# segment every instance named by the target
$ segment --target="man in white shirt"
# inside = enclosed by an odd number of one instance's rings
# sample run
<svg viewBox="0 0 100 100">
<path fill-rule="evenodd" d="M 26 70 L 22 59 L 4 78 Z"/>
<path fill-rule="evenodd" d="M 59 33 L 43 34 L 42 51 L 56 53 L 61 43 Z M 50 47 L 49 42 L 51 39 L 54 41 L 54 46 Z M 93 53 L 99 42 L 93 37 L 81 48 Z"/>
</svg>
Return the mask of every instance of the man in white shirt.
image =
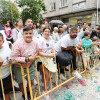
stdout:
<svg viewBox="0 0 100 100">
<path fill-rule="evenodd" d="M 74 74 L 77 78 L 81 79 L 82 77 L 77 71 L 76 62 L 76 58 L 75 53 L 72 52 L 76 50 L 76 46 L 77 46 L 79 42 L 79 38 L 77 36 L 77 28 L 71 28 L 70 33 L 66 35 L 60 40 L 56 43 L 55 48 L 55 49 L 58 53 L 57 59 L 58 63 L 62 66 L 65 66 L 69 65 L 71 60 L 72 60 L 73 64 Z"/>
</svg>

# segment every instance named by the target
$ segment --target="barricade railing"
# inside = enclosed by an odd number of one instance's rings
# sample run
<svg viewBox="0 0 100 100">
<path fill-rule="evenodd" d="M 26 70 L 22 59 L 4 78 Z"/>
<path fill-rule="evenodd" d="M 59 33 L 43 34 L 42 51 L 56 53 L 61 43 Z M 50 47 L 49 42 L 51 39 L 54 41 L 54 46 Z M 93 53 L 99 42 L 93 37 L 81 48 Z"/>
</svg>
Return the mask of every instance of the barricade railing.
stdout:
<svg viewBox="0 0 100 100">
<path fill-rule="evenodd" d="M 0 68 L 0 75 L 1 85 L 3 97 L 3 100 L 5 100 L 5 97 L 3 84 L 1 72 L 1 68 L 6 66 L 10 67 L 11 80 L 11 85 L 13 86 L 11 86 L 13 90 L 13 92 L 14 100 L 16 100 L 15 92 L 14 85 L 13 76 L 12 72 L 12 68 L 11 64 L 4 64 L 6 65 L 3 64 Z"/>
<path fill-rule="evenodd" d="M 27 100 L 27 93 L 25 81 L 25 77 L 27 76 L 29 85 L 30 94 L 31 100 L 38 100 L 48 94 L 52 92 L 62 86 L 75 78 L 74 74 L 73 73 L 73 64 L 71 60 L 71 65 L 67 66 L 67 70 L 69 71 L 66 71 L 66 65 L 63 70 L 64 70 L 64 74 L 63 75 L 65 76 L 65 80 L 62 80 L 61 77 L 60 67 L 58 63 L 58 72 L 54 73 L 49 72 L 50 80 L 49 86 L 47 87 L 46 84 L 45 76 L 44 67 L 42 63 L 44 78 L 44 86 L 46 87 L 46 91 L 43 95 L 42 93 L 42 89 L 43 90 L 41 86 L 40 85 L 41 81 L 39 73 L 37 69 L 37 64 L 38 60 L 40 60 L 39 56 L 37 57 L 36 57 L 35 61 L 36 77 L 38 79 L 36 79 L 38 83 L 38 89 L 37 89 L 33 91 L 33 86 L 32 88 L 31 84 L 29 69 L 28 61 L 26 64 L 26 70 L 27 70 L 25 74 L 23 66 L 19 63 L 17 63 L 20 66 L 22 75 L 23 87 L 24 88 L 25 100 Z M 77 70 L 78 70 L 80 74 L 85 74 L 87 78 L 87 75 L 86 68 L 84 64 L 84 60 L 82 54 L 81 54 L 76 56 L 77 60 Z M 13 94 L 14 100 L 16 100 L 16 97 L 14 88 L 14 84 L 12 72 L 12 68 L 11 64 L 8 64 L 9 68 L 10 66 L 11 77 L 13 92 Z M 5 100 L 4 91 L 2 79 L 1 72 L 1 68 L 0 69 L 0 76 L 2 88 L 3 96 L 4 100 Z M 1 67 L 7 66 L 8 65 L 2 65 Z M 15 64 L 16 64 L 16 63 L 12 63 Z M 49 87 L 49 90 L 48 88 Z"/>
<path fill-rule="evenodd" d="M 94 71 L 94 69 L 98 67 L 100 65 L 99 58 L 99 53 L 95 51 L 96 50 L 92 47 L 90 48 L 85 48 L 85 58 L 83 58 L 87 60 L 86 61 L 85 63 L 87 63 L 87 66 L 85 65 L 86 68 L 88 65 L 87 71 L 90 75 L 92 81 L 92 71 Z"/>
<path fill-rule="evenodd" d="M 57 74 L 55 73 L 53 73 L 54 75 L 54 77 L 52 77 L 56 79 L 54 81 L 51 77 L 52 72 L 51 74 L 51 72 L 49 72 L 50 80 L 50 89 L 47 90 L 47 87 L 46 88 L 47 92 L 46 90 L 46 93 L 42 94 L 41 88 L 40 85 L 41 79 L 40 81 L 37 69 L 37 59 L 41 60 L 39 58 L 38 56 L 35 61 L 36 72 L 38 84 L 38 91 L 39 95 L 38 93 L 37 96 L 36 95 L 35 100 L 38 100 L 44 96 L 52 92 L 62 86 L 75 78 L 74 74 L 73 73 L 73 64 L 71 60 L 71 65 L 67 66 L 68 70 L 68 72 L 65 71 L 67 69 L 64 67 L 63 71 L 64 69 L 64 75 L 66 79 L 66 80 L 63 81 L 61 78 L 61 76 L 60 67 L 58 63 L 58 77 Z M 87 78 L 87 74 L 86 69 L 84 64 L 84 60 L 82 56 L 83 55 L 79 55 L 79 58 L 77 55 L 77 61 L 80 61 L 80 65 L 81 63 L 80 67 L 78 63 L 77 66 L 79 68 L 77 68 L 80 74 L 85 74 Z M 44 67 L 42 63 L 43 68 L 44 78 L 45 81 L 45 76 Z M 46 86 L 46 82 L 44 82 L 45 84 L 44 85 Z M 67 73 L 68 75 L 69 76 L 66 75 Z M 58 78 L 58 81 L 57 79 Z"/>
<path fill-rule="evenodd" d="M 24 89 L 25 99 L 27 100 L 27 95 L 25 82 L 25 78 L 26 74 L 25 76 L 24 71 L 22 65 L 19 63 L 13 62 L 15 63 L 4 64 L 1 66 L 0 67 L 0 78 L 2 91 L 3 96 L 3 100 L 5 100 L 5 97 L 3 84 L 1 72 L 1 68 L 4 67 L 8 66 L 9 67 L 10 67 L 11 81 L 11 86 L 12 84 L 11 88 L 13 89 L 13 100 L 16 100 L 17 99 L 15 94 L 14 83 L 13 75 L 12 70 L 12 64 L 16 64 L 20 66 L 22 74 L 22 78 Z M 29 74 L 27 74 L 28 76 L 29 78 Z M 28 72 L 28 69 L 27 70 Z M 29 82 L 30 84 L 30 81 Z M 31 89 L 31 88 L 30 87 L 30 89 Z"/>
</svg>

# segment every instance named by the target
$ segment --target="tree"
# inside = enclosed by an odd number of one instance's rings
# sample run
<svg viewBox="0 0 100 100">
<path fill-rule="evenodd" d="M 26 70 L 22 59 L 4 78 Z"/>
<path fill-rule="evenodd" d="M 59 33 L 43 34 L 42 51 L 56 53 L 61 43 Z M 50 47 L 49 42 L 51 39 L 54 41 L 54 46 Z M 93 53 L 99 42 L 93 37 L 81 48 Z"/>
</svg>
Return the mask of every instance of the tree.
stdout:
<svg viewBox="0 0 100 100">
<path fill-rule="evenodd" d="M 10 1 L 0 0 L 0 19 L 4 24 L 8 21 L 6 20 L 10 20 L 14 22 L 15 20 L 19 18 L 19 13 L 18 9 L 15 4 Z"/>
<path fill-rule="evenodd" d="M 24 8 L 21 14 L 21 18 L 23 19 L 24 23 L 27 18 L 32 18 L 33 21 L 36 22 L 43 20 L 42 14 L 40 14 L 41 11 L 45 11 L 45 5 L 42 0 L 20 0 L 18 3 L 19 8 L 20 7 L 23 7 Z"/>
</svg>

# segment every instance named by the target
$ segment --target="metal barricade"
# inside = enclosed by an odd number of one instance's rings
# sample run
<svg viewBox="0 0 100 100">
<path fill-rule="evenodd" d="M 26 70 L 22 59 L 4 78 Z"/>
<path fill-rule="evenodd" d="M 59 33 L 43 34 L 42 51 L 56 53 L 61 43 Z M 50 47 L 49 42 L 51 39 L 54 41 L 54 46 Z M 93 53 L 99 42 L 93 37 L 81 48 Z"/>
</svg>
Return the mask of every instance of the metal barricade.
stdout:
<svg viewBox="0 0 100 100">
<path fill-rule="evenodd" d="M 35 62 L 36 76 L 38 84 L 38 90 L 35 90 L 34 94 L 33 91 L 33 86 L 32 88 L 31 84 L 29 69 L 28 61 L 26 64 L 26 70 L 27 70 L 26 72 L 28 73 L 24 73 L 24 69 L 22 65 L 19 63 L 17 63 L 20 67 L 21 69 L 22 77 L 24 92 L 25 96 L 25 100 L 27 100 L 27 93 L 25 81 L 25 78 L 27 75 L 28 79 L 29 87 L 31 100 L 38 100 L 48 94 L 52 92 L 62 86 L 75 78 L 75 76 L 73 74 L 73 64 L 71 60 L 71 65 L 67 66 L 68 70 L 68 72 L 66 72 L 65 66 L 63 70 L 64 70 L 64 75 L 66 79 L 67 80 L 62 80 L 61 77 L 60 67 L 58 63 L 58 71 L 57 73 L 53 73 L 49 72 L 50 79 L 49 83 L 50 81 L 49 85 L 49 89 L 47 89 L 46 84 L 45 76 L 44 67 L 42 63 L 44 78 L 44 86 L 46 87 L 46 91 L 43 95 L 42 92 L 43 89 L 41 89 L 40 82 L 41 82 L 39 73 L 37 69 L 37 61 L 39 58 L 40 57 L 36 57 Z M 85 74 L 87 78 L 87 74 L 86 69 L 84 65 L 84 60 L 82 56 L 83 55 L 78 55 L 77 57 L 76 55 L 77 61 L 77 68 L 80 74 Z M 11 64 L 8 64 L 9 68 L 10 66 L 11 77 L 13 92 L 13 94 L 14 100 L 16 100 L 15 92 L 14 87 L 13 77 L 12 73 L 12 69 Z M 5 100 L 4 91 L 2 79 L 1 73 L 1 69 L 0 71 L 0 76 L 2 88 L 3 96 L 4 100 Z M 8 66 L 6 65 L 2 65 L 1 67 Z M 53 75 L 53 77 L 54 75 L 53 80 L 51 76 Z M 67 73 L 68 75 L 68 76 L 66 75 Z M 16 64 L 16 63 L 12 63 L 15 64 Z"/>
<path fill-rule="evenodd" d="M 16 100 L 15 94 L 14 83 L 13 79 L 12 68 L 11 64 L 5 64 L 7 65 L 2 65 L 0 68 L 0 74 L 1 84 L 3 96 L 3 100 L 5 100 L 5 97 L 3 84 L 1 72 L 1 68 L 6 66 L 10 67 L 11 80 L 13 92 L 14 100 Z"/>
<path fill-rule="evenodd" d="M 99 58 L 99 53 L 95 52 L 95 49 L 93 48 L 88 48 L 89 50 L 89 52 L 87 52 L 87 48 L 85 48 L 85 54 L 87 62 L 86 62 L 88 66 L 87 73 L 89 73 L 92 81 L 92 71 L 97 67 L 100 65 Z M 85 67 L 86 67 L 86 66 L 85 65 Z"/>
<path fill-rule="evenodd" d="M 54 76 L 53 78 L 55 78 L 55 82 L 52 81 L 54 81 L 51 77 L 51 72 L 49 72 L 50 80 L 50 89 L 48 90 L 47 91 L 47 86 L 46 88 L 47 92 L 46 90 L 46 93 L 42 94 L 40 85 L 41 79 L 40 81 L 37 69 L 37 59 L 39 59 L 39 57 L 36 57 L 35 63 L 36 73 L 38 84 L 38 93 L 36 92 L 37 95 L 33 96 L 35 97 L 34 100 L 38 100 L 44 96 L 48 94 L 62 86 L 75 78 L 75 77 L 72 72 L 73 72 L 73 65 L 71 60 L 71 64 L 72 68 L 69 66 L 71 65 L 67 66 L 69 71 L 68 70 L 69 76 L 68 78 L 66 75 L 65 66 L 64 69 L 64 75 L 66 79 L 64 82 L 61 78 L 60 67 L 58 64 L 58 77 L 59 77 L 57 81 L 57 77 L 55 72 L 54 74 L 53 72 Z M 79 57 L 77 56 L 78 61 L 77 59 L 78 62 L 80 60 L 81 65 L 80 67 L 78 63 L 77 66 L 79 68 L 77 68 L 80 74 L 85 74 L 87 78 L 87 74 L 86 69 L 84 65 L 84 60 L 82 56 L 83 55 L 79 55 Z M 44 85 L 46 86 L 46 82 L 45 77 L 44 67 L 42 63 L 43 68 L 44 78 L 44 82 L 45 84 Z"/>
</svg>

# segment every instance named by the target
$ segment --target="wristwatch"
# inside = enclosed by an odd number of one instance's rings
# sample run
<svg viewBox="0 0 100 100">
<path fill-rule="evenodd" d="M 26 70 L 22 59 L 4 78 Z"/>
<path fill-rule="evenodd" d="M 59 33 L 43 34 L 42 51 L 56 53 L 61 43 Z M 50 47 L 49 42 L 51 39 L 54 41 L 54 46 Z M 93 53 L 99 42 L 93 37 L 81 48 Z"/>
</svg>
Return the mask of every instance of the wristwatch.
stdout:
<svg viewBox="0 0 100 100">
<path fill-rule="evenodd" d="M 26 57 L 25 60 L 25 62 L 29 62 L 29 57 Z"/>
</svg>

